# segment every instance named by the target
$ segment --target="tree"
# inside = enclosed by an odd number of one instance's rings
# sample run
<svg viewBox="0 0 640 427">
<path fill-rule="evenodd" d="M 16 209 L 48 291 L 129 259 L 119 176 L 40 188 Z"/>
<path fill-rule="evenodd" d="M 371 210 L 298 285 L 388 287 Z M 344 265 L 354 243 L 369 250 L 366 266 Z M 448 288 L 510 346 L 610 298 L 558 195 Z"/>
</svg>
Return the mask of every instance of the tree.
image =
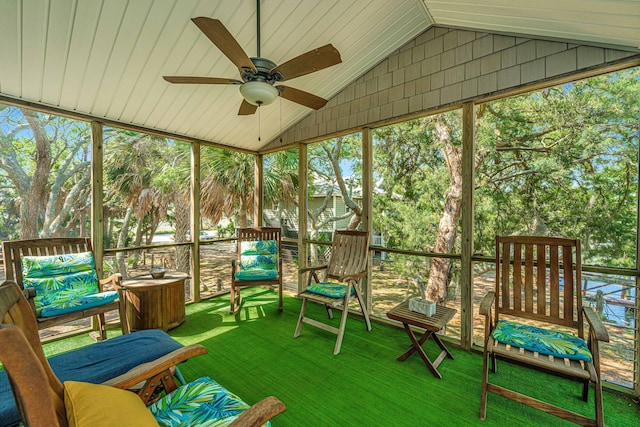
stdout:
<svg viewBox="0 0 640 427">
<path fill-rule="evenodd" d="M 15 192 L 19 216 L 19 235 L 20 239 L 85 234 L 87 218 L 90 207 L 90 134 L 88 124 L 31 110 L 0 105 L 0 168 L 7 182 L 4 186 L 10 185 Z"/>
<path fill-rule="evenodd" d="M 356 134 L 323 141 L 314 145 L 309 151 L 308 170 L 308 197 L 323 195 L 322 201 L 317 208 L 309 207 L 307 211 L 311 239 L 316 240 L 321 230 L 325 229 L 331 223 L 350 218 L 348 229 L 355 230 L 361 222 L 362 214 L 362 206 L 355 201 L 355 195 L 362 197 L 361 190 L 361 181 L 359 173 L 361 152 L 361 141 L 360 134 Z M 338 191 L 347 209 L 342 215 L 335 212 L 328 214 L 329 206 L 336 191 Z M 348 178 L 343 175 L 341 163 L 349 166 L 355 173 Z M 354 194 L 353 188 L 359 189 L 359 194 Z"/>
<path fill-rule="evenodd" d="M 585 243 L 585 258 L 625 266 L 635 266 L 635 223 L 637 205 L 638 121 L 640 114 L 640 72 L 636 68 L 481 105 L 477 108 L 475 228 L 476 250 L 491 252 L 495 234 L 541 234 L 580 237 Z M 460 165 L 460 122 L 452 112 L 379 129 L 375 132 L 374 169 L 384 193 L 375 196 L 374 225 L 389 234 L 388 242 L 396 246 L 445 253 L 453 253 L 458 235 L 462 171 Z M 450 276 L 450 261 L 433 258 L 426 295 L 435 301 L 444 298 Z"/>
<path fill-rule="evenodd" d="M 214 223 L 218 223 L 224 214 L 228 217 L 237 217 L 239 227 L 247 227 L 249 218 L 253 215 L 254 199 L 254 157 L 249 155 L 233 151 L 212 148 L 201 151 L 202 181 L 201 214 L 209 219 Z M 297 195 L 297 159 L 289 150 L 272 154 L 268 167 L 263 168 L 263 182 L 264 202 L 269 203 L 274 200 L 281 201 L 286 204 L 295 203 Z"/>
</svg>

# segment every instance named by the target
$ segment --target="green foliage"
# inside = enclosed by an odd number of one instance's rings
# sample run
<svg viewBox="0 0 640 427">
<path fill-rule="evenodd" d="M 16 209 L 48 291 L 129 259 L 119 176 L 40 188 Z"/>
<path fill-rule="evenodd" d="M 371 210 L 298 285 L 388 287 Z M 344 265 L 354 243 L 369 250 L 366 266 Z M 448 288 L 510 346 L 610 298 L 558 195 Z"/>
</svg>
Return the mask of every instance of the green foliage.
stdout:
<svg viewBox="0 0 640 427">
<path fill-rule="evenodd" d="M 444 201 L 450 182 L 449 173 L 441 147 L 435 134 L 438 120 L 445 122 L 451 130 L 451 141 L 454 146 L 461 146 L 461 117 L 460 110 L 436 116 L 413 120 L 374 130 L 374 180 L 379 191 L 374 194 L 374 228 L 382 232 L 389 247 L 420 251 L 432 251 L 444 205 Z"/>
<path fill-rule="evenodd" d="M 635 267 L 635 259 L 638 171 L 638 118 L 640 114 L 640 70 L 636 68 L 523 95 L 492 102 L 478 108 L 478 125 L 476 132 L 479 166 L 476 171 L 475 224 L 476 250 L 491 254 L 495 234 L 531 234 L 556 235 L 582 238 L 585 262 L 623 267 Z"/>
<path fill-rule="evenodd" d="M 540 234 L 582 238 L 585 263 L 624 267 L 635 267 L 636 247 L 640 97 L 640 69 L 635 68 L 484 104 L 477 107 L 475 193 L 475 251 L 492 255 L 496 234 Z M 374 179 L 378 191 L 374 195 L 374 228 L 382 232 L 389 247 L 419 251 L 432 251 L 452 178 L 458 171 L 450 171 L 437 136 L 437 123 L 445 123 L 450 132 L 449 143 L 454 147 L 461 147 L 460 110 L 385 127 L 374 130 Z"/>
</svg>

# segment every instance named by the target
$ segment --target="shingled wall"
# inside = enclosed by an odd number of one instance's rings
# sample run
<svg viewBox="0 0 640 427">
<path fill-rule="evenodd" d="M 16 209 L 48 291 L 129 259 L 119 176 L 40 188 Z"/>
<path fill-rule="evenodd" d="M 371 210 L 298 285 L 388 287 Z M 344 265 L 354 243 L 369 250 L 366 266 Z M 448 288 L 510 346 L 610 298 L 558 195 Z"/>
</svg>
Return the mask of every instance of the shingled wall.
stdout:
<svg viewBox="0 0 640 427">
<path fill-rule="evenodd" d="M 305 142 L 367 126 L 374 127 L 387 122 L 472 100 L 479 100 L 518 88 L 524 88 L 550 80 L 625 60 L 640 58 L 637 53 L 584 45 L 437 27 L 432 27 L 390 55 L 331 99 L 323 109 L 314 111 L 283 133 L 281 138 L 274 139 L 263 150 L 270 150 L 300 142 Z"/>
</svg>

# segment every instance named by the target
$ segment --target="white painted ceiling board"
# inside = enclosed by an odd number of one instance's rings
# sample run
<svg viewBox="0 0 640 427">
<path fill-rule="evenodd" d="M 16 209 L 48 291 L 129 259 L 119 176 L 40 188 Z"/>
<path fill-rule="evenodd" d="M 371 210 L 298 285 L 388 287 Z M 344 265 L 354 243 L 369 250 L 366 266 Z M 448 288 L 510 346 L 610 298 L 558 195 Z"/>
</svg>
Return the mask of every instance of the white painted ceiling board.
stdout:
<svg viewBox="0 0 640 427">
<path fill-rule="evenodd" d="M 53 7 L 49 8 L 49 16 L 42 89 L 41 99 L 48 100 L 54 103 L 59 102 L 65 70 L 68 53 L 68 49 L 72 33 L 73 23 L 73 19 L 75 4 L 69 3 L 61 5 L 61 7 Z"/>
<path fill-rule="evenodd" d="M 21 43 L 21 38 L 15 36 L 22 33 L 19 6 L 18 2 L 11 2 L 4 5 L 0 17 L 0 56 L 3 60 L 2 69 L 0 73 L 0 92 L 9 95 L 17 97 L 21 97 L 21 78 L 22 80 L 21 59 L 22 52 Z"/>
<path fill-rule="evenodd" d="M 422 0 L 438 24 L 520 34 L 528 34 L 570 40 L 596 42 L 595 43 L 627 46 L 636 48 L 640 46 L 640 2 L 636 0 L 542 0 L 534 2 L 526 0 Z"/>
<path fill-rule="evenodd" d="M 238 70 L 191 21 L 192 17 L 205 16 L 219 19 L 249 56 L 256 56 L 256 0 L 1 0 L 0 5 L 0 94 L 104 118 L 246 149 L 259 149 L 280 132 L 308 115 L 311 110 L 286 100 L 280 100 L 260 109 L 260 114 L 243 117 L 236 115 L 242 100 L 237 85 L 172 85 L 162 79 L 162 75 L 183 75 L 239 78 Z M 640 1 L 633 0 L 412 0 L 261 0 L 261 55 L 279 64 L 330 42 L 340 51 L 343 62 L 333 67 L 281 83 L 329 99 L 431 25 L 444 25 L 538 37 L 591 42 L 640 51 Z"/>
</svg>

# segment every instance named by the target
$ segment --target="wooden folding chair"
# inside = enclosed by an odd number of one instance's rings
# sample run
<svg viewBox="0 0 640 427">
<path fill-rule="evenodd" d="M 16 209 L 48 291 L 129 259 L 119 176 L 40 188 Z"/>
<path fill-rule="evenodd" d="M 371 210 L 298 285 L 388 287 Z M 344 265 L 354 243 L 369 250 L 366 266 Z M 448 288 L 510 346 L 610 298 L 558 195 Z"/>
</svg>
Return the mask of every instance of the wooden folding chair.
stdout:
<svg viewBox="0 0 640 427">
<path fill-rule="evenodd" d="M 300 269 L 301 274 L 309 272 L 306 289 L 298 295 L 303 301 L 294 337 L 299 337 L 303 322 L 338 335 L 334 350 L 334 354 L 339 354 L 345 331 L 349 300 L 356 296 L 365 319 L 367 331 L 372 330 L 368 312 L 364 302 L 361 285 L 368 275 L 367 269 L 369 236 L 365 231 L 334 231 L 330 258 L 328 264 Z M 339 329 L 305 316 L 306 307 L 308 300 L 326 306 L 329 319 L 333 319 L 332 308 L 343 310 Z M 323 282 L 319 279 L 318 274 L 319 270 L 325 272 Z"/>
<path fill-rule="evenodd" d="M 480 418 L 486 419 L 487 392 L 491 392 L 576 423 L 587 426 L 600 426 L 604 424 L 600 367 L 599 341 L 609 342 L 608 334 L 601 321 L 592 309 L 582 305 L 581 281 L 581 253 L 579 240 L 547 237 L 523 236 L 497 236 L 496 241 L 496 275 L 495 290 L 487 294 L 481 302 L 480 313 L 485 316 L 485 335 Z M 587 402 L 589 385 L 593 384 L 595 392 L 595 417 L 590 418 L 489 382 L 489 360 L 491 360 L 493 372 L 496 373 L 496 357 L 578 381 L 583 384 L 582 399 Z M 585 342 L 584 319 L 589 323 L 588 337 Z"/>
</svg>

